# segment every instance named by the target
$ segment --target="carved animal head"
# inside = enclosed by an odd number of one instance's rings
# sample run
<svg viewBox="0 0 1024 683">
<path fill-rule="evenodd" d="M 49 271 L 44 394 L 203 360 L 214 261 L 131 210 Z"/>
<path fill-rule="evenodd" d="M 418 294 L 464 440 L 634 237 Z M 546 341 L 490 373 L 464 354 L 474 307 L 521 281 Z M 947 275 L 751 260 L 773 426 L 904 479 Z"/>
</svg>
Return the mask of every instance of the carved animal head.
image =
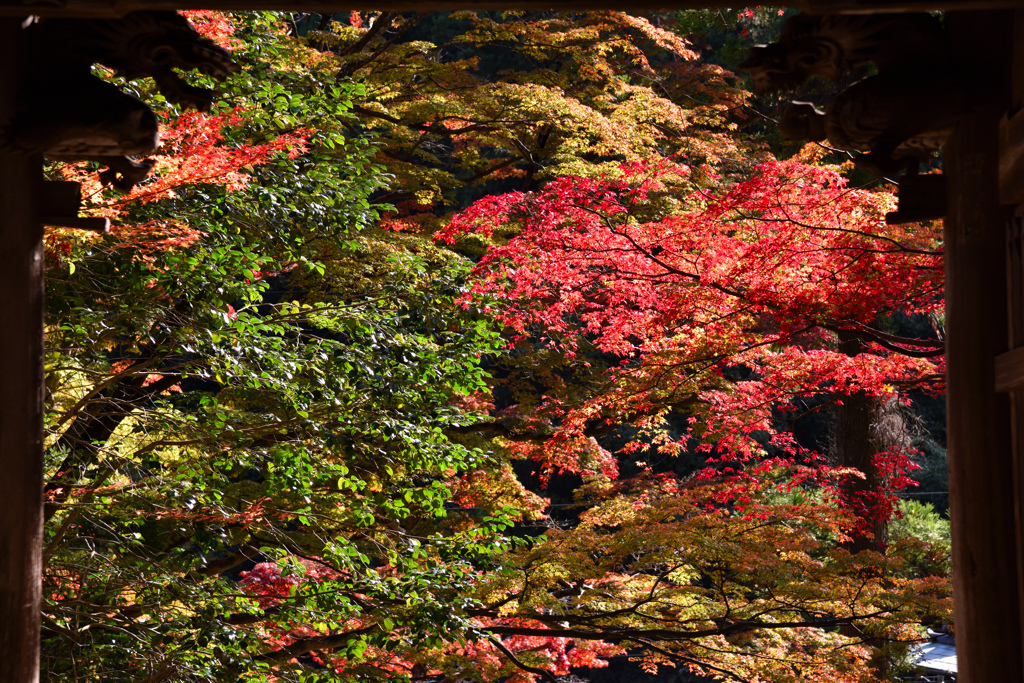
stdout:
<svg viewBox="0 0 1024 683">
<path fill-rule="evenodd" d="M 196 71 L 222 79 L 240 69 L 228 52 L 210 40 L 199 35 L 185 18 L 175 12 L 159 11 L 138 11 L 115 20 L 46 19 L 33 29 L 38 62 L 45 62 L 42 68 L 49 71 L 57 70 L 87 72 L 92 64 L 101 64 L 115 70 L 120 75 L 130 80 L 145 77 L 153 77 L 164 96 L 173 103 L 202 110 L 208 108 L 213 98 L 210 91 L 187 84 L 173 70 Z"/>
<path fill-rule="evenodd" d="M 100 155 L 145 155 L 155 151 L 159 143 L 159 130 L 157 117 L 144 103 L 108 82 L 95 78 L 88 74 L 75 74 L 58 81 L 53 81 L 25 90 L 23 108 L 5 132 L 6 144 L 15 149 L 40 152 L 53 159 L 74 160 Z"/>
<path fill-rule="evenodd" d="M 783 90 L 792 90 L 804 83 L 810 77 L 816 75 L 834 79 L 840 77 L 842 56 L 839 45 L 830 40 L 817 38 L 808 38 L 796 43 L 785 44 L 777 43 L 753 47 L 737 69 L 750 72 L 756 93 L 761 94 Z"/>
<path fill-rule="evenodd" d="M 240 69 L 228 52 L 210 40 L 199 35 L 187 21 L 175 12 L 135 12 L 127 15 L 120 21 L 107 23 L 105 33 L 109 37 L 106 53 L 100 56 L 97 61 L 116 70 L 121 75 L 129 79 L 150 76 L 154 78 L 161 93 L 171 102 L 203 111 L 209 108 L 212 101 L 212 91 L 187 84 L 173 70 L 196 71 L 219 78 L 224 78 Z"/>
<path fill-rule="evenodd" d="M 787 64 L 787 56 L 785 48 L 776 42 L 768 45 L 756 45 L 750 49 L 746 59 L 738 65 L 737 70 L 750 73 L 755 90 L 759 95 L 777 90 L 793 88 L 799 85 L 792 77 Z"/>
<path fill-rule="evenodd" d="M 789 19 L 781 30 L 778 43 L 752 47 L 747 58 L 738 68 L 750 72 L 757 92 L 762 93 L 796 88 L 811 76 L 821 76 L 836 80 L 862 64 L 873 62 L 882 70 L 912 63 L 926 63 L 934 66 L 948 56 L 948 42 L 937 21 L 927 14 L 847 16 L 808 16 L 800 14 Z"/>
<path fill-rule="evenodd" d="M 155 164 L 154 160 L 144 159 L 138 162 L 127 157 L 151 154 L 159 146 L 159 131 L 157 117 L 144 103 L 120 91 L 109 83 L 96 80 L 91 86 L 94 90 L 91 98 L 85 96 L 78 102 L 83 108 L 78 118 L 69 118 L 62 121 L 51 119 L 39 130 L 48 138 L 42 150 L 44 156 L 57 161 L 97 161 L 109 167 L 98 175 L 103 185 L 112 185 L 115 189 L 125 192 L 144 180 Z"/>
<path fill-rule="evenodd" d="M 204 110 L 211 106 L 212 91 L 187 84 L 173 70 L 193 70 L 221 78 L 239 70 L 227 51 L 197 33 L 185 18 L 172 11 L 139 11 L 114 20 L 45 19 L 31 26 L 28 86 L 20 95 L 19 113 L 0 135 L 0 145 L 39 152 L 60 161 L 95 160 L 110 166 L 100 176 L 102 181 L 124 191 L 143 180 L 154 165 L 150 160 L 133 161 L 127 157 L 153 153 L 159 144 L 157 116 L 143 103 L 90 73 L 93 63 L 110 67 L 126 78 L 152 77 L 169 102 Z"/>
</svg>

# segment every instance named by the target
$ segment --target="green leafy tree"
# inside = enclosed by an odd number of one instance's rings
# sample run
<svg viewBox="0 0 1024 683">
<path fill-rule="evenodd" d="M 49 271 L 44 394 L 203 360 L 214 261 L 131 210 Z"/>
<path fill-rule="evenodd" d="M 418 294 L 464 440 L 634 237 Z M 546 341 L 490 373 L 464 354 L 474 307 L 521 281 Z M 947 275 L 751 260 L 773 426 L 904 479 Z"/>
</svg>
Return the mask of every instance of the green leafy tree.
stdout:
<svg viewBox="0 0 1024 683">
<path fill-rule="evenodd" d="M 167 127 L 152 179 L 124 196 L 99 187 L 88 168 L 55 168 L 52 172 L 83 180 L 93 192 L 91 210 L 114 217 L 118 225 L 110 236 L 88 237 L 57 231 L 48 235 L 48 473 L 43 665 L 48 681 L 217 680 L 254 675 L 314 648 L 279 650 L 299 633 L 329 638 L 320 645 L 354 658 L 398 622 L 424 637 L 447 624 L 461 600 L 459 575 L 469 558 L 501 547 L 484 526 L 470 533 L 446 529 L 444 481 L 478 464 L 483 455 L 449 440 L 443 429 L 475 419 L 452 404 L 483 386 L 478 357 L 493 348 L 496 336 L 481 322 L 466 321 L 454 304 L 466 267 L 426 244 L 375 231 L 370 196 L 383 182 L 365 140 L 346 137 L 342 123 L 360 86 L 331 81 L 313 53 L 281 35 L 274 16 L 241 17 L 232 38 L 238 57 L 255 65 L 232 80 L 210 116 L 183 115 L 166 108 Z M 296 587 L 268 605 L 253 574 L 240 584 L 238 573 L 262 560 Z M 199 14 L 217 26 L 223 18 Z"/>
<path fill-rule="evenodd" d="M 687 165 L 670 183 L 680 193 L 654 193 L 633 218 L 706 210 L 767 153 L 735 138 L 737 107 L 746 97 L 723 69 L 702 64 L 684 40 L 648 20 L 623 13 L 457 14 L 455 28 L 441 45 L 416 39 L 422 14 L 352 14 L 345 22 L 267 14 L 190 16 L 250 66 L 228 82 L 209 116 L 190 116 L 164 106 L 167 145 L 157 154 L 154 177 L 123 196 L 101 187 L 88 167 L 53 167 L 51 174 L 82 181 L 92 194 L 89 210 L 118 222 L 111 236 L 48 235 L 48 501 L 43 667 L 50 681 L 532 680 L 605 664 L 607 657 L 632 652 L 650 669 L 669 664 L 724 678 L 857 680 L 879 639 L 904 643 L 918 635 L 917 622 L 949 611 L 947 583 L 920 561 L 928 546 L 897 540 L 884 553 L 843 548 L 859 522 L 849 509 L 823 497 L 802 468 L 786 463 L 745 479 L 700 481 L 651 472 L 619 481 L 613 475 L 618 463 L 598 441 L 623 425 L 639 430 L 621 457 L 669 444 L 657 431 L 659 422 L 698 404 L 662 384 L 632 402 L 607 372 L 634 340 L 619 327 L 620 347 L 571 354 L 548 341 L 594 336 L 569 309 L 547 330 L 534 323 L 510 349 L 493 314 L 502 296 L 473 300 L 470 261 L 428 238 L 461 205 L 481 195 L 603 183 L 623 165 Z M 573 522 L 528 540 L 512 524 L 544 521 L 547 501 L 519 481 L 514 469 L 541 448 L 541 467 L 587 472 Z M 492 216 L 498 236 L 463 240 L 458 251 L 474 254 L 524 238 L 515 216 Z M 705 368 L 684 376 L 726 396 L 732 377 Z M 734 418 L 700 402 L 706 424 Z M 551 200 L 540 194 L 525 210 L 552 210 Z M 756 216 L 736 219 L 736 230 L 755 230 Z M 576 293 L 601 296 L 601 278 Z M 741 312 L 734 317 L 754 326 L 767 319 Z M 527 308 L 553 303 L 526 296 Z M 801 298 L 784 309 L 797 317 Z"/>
</svg>

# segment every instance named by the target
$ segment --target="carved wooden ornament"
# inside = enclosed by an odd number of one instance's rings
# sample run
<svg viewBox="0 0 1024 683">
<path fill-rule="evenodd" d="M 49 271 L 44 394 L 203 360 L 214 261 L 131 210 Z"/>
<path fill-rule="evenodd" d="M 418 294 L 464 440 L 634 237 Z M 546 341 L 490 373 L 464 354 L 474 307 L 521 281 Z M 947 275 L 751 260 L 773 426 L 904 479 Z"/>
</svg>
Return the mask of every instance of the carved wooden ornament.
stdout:
<svg viewBox="0 0 1024 683">
<path fill-rule="evenodd" d="M 795 88 L 814 75 L 837 80 L 869 62 L 876 66 L 878 74 L 857 82 L 836 97 L 824 111 L 806 102 L 793 102 L 783 113 L 778 127 L 787 139 L 828 140 L 831 145 L 844 150 L 862 152 L 854 159 L 857 166 L 879 177 L 892 177 L 904 170 L 912 174 L 946 141 L 956 122 L 969 111 L 971 104 L 987 90 L 984 78 L 975 73 L 966 73 L 953 61 L 949 41 L 937 18 L 927 14 L 845 16 L 807 16 L 802 14 L 787 20 L 777 43 L 754 47 L 739 68 L 751 73 L 757 91 L 764 92 Z"/>
<path fill-rule="evenodd" d="M 101 181 L 125 192 L 146 178 L 154 162 L 130 158 L 152 153 L 160 144 L 157 117 L 142 101 L 90 73 L 94 63 L 106 66 L 128 80 L 151 76 L 168 102 L 205 111 L 212 102 L 212 91 L 187 84 L 173 70 L 195 70 L 221 79 L 239 69 L 226 51 L 197 33 L 183 16 L 171 11 L 140 11 L 112 20 L 44 19 L 28 26 L 32 70 L 20 98 L 17 114 L 3 132 L 3 146 L 27 152 L 41 152 L 50 159 L 64 161 L 96 160 L 109 166 L 100 175 Z"/>
</svg>

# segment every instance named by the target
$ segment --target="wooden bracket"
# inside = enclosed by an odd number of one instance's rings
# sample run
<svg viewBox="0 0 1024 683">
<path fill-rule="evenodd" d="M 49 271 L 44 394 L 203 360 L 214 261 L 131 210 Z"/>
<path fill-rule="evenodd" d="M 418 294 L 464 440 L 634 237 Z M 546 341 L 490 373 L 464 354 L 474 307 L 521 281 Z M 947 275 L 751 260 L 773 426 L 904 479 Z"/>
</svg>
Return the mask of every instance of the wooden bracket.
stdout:
<svg viewBox="0 0 1024 683">
<path fill-rule="evenodd" d="M 994 366 L 995 386 L 996 392 L 1009 392 L 1024 388 L 1024 347 L 1020 347 L 996 356 Z"/>
<path fill-rule="evenodd" d="M 898 224 L 945 218 L 947 211 L 946 188 L 947 183 L 946 176 L 939 174 L 914 175 L 903 175 L 898 184 L 898 211 L 886 213 L 886 224 Z"/>
<path fill-rule="evenodd" d="M 1024 203 L 1024 110 L 1020 110 L 1011 116 L 1008 112 L 999 123 L 999 195 L 1000 203 L 1004 205 Z"/>
<path fill-rule="evenodd" d="M 81 187 L 79 183 L 67 181 L 44 181 L 39 196 L 38 214 L 40 222 L 46 226 L 64 227 L 102 233 L 109 233 L 110 223 L 108 218 L 82 217 L 78 216 L 81 200 Z"/>
</svg>

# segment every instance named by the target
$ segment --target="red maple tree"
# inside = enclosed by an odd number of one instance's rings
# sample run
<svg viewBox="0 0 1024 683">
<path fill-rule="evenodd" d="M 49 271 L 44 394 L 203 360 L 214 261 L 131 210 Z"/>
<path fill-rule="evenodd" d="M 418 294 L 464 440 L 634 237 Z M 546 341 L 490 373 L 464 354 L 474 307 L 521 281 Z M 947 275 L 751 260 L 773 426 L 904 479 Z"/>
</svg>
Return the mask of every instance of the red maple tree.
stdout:
<svg viewBox="0 0 1024 683">
<path fill-rule="evenodd" d="M 902 401 L 911 387 L 939 388 L 943 369 L 941 340 L 904 338 L 885 331 L 885 317 L 893 314 L 926 315 L 941 310 L 942 270 L 941 236 L 932 226 L 888 226 L 883 217 L 894 201 L 890 194 L 852 189 L 837 170 L 790 161 L 761 164 L 750 179 L 713 189 L 691 182 L 688 166 L 670 161 L 624 164 L 615 176 L 559 178 L 537 193 L 514 193 L 485 198 L 455 217 L 438 238 L 451 242 L 468 233 L 512 235 L 489 250 L 476 267 L 472 298 L 483 302 L 524 346 L 531 339 L 578 365 L 588 366 L 598 355 L 608 364 L 599 391 L 570 400 L 551 392 L 532 411 L 554 425 L 552 437 L 542 445 L 518 445 L 551 469 L 594 470 L 596 462 L 611 474 L 615 461 L 590 438 L 607 427 L 627 422 L 648 430 L 625 450 L 655 446 L 664 453 L 694 448 L 720 463 L 766 462 L 767 454 L 803 464 L 816 462 L 777 421 L 778 413 L 793 409 L 796 399 L 825 396 L 834 404 L 854 395 Z M 883 481 L 871 493 L 841 496 L 867 520 L 892 513 L 893 491 L 908 486 L 907 472 L 915 467 L 903 450 L 876 454 Z M 686 415 L 690 429 L 676 437 L 656 428 L 673 409 Z M 814 468 L 818 482 L 845 478 L 817 462 Z M 853 355 L 839 343 L 840 335 L 857 337 L 861 345 Z"/>
</svg>

